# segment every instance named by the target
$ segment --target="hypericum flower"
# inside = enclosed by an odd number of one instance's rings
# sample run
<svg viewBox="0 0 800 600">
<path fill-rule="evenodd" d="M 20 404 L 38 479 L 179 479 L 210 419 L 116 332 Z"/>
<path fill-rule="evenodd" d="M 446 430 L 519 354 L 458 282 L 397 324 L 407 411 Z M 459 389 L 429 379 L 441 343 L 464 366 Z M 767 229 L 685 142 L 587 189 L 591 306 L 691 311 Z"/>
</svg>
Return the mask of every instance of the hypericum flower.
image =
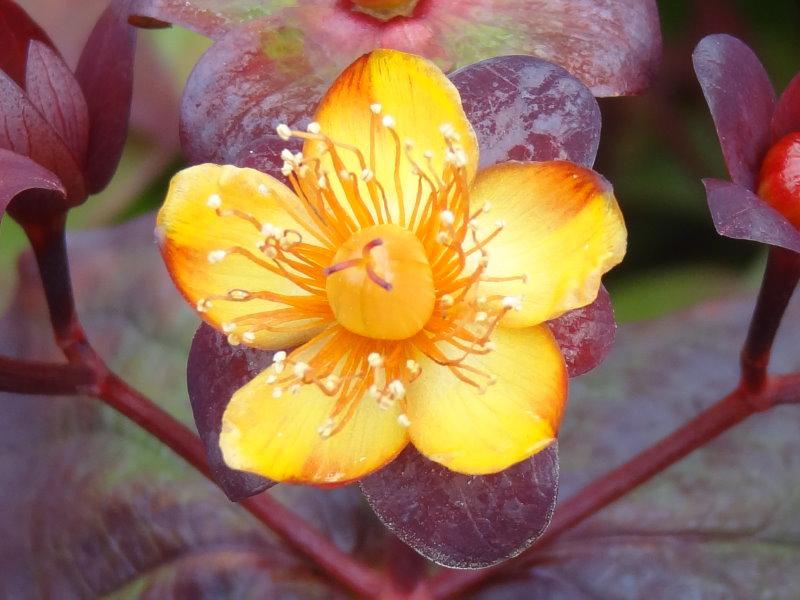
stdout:
<svg viewBox="0 0 800 600">
<path fill-rule="evenodd" d="M 695 69 L 713 116 L 726 164 L 733 183 L 710 179 L 704 180 L 714 221 L 719 232 L 730 237 L 750 239 L 800 252 L 800 74 L 796 75 L 777 101 L 768 76 L 755 54 L 741 40 L 722 34 L 705 37 L 698 45 L 694 53 Z"/>
<path fill-rule="evenodd" d="M 563 356 L 544 322 L 595 300 L 602 274 L 622 260 L 626 243 L 626 228 L 609 184 L 593 171 L 568 162 L 506 163 L 477 172 L 479 149 L 455 88 L 431 62 L 398 51 L 379 50 L 357 59 L 334 83 L 305 131 L 278 126 L 279 136 L 304 140 L 303 152 L 285 151 L 283 172 L 292 188 L 256 170 L 204 163 L 176 174 L 158 218 L 157 232 L 166 264 L 180 290 L 205 321 L 227 335 L 229 342 L 276 351 L 273 365 L 235 393 L 226 409 L 220 443 L 227 465 L 282 481 L 337 483 L 357 479 L 387 463 L 410 442 L 426 456 L 459 473 L 482 474 L 497 472 L 547 447 L 556 436 L 568 387 Z"/>
</svg>

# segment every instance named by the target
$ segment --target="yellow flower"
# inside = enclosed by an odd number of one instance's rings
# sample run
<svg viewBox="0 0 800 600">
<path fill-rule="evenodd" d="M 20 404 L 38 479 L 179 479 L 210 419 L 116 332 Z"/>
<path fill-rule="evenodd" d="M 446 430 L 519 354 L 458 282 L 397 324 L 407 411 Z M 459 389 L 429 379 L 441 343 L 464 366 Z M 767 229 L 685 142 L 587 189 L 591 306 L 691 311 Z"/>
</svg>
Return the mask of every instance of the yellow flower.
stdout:
<svg viewBox="0 0 800 600">
<path fill-rule="evenodd" d="M 305 139 L 302 153 L 284 152 L 284 173 L 292 188 L 259 171 L 205 163 L 176 174 L 158 218 L 158 234 L 164 259 L 178 288 L 209 324 L 228 335 L 229 343 L 276 351 L 274 364 L 234 394 L 224 414 L 220 443 L 227 465 L 282 481 L 330 484 L 358 479 L 388 463 L 410 442 L 429 458 L 463 474 L 495 473 L 545 448 L 555 439 L 568 390 L 564 359 L 545 322 L 595 299 L 602 274 L 622 260 L 626 245 L 626 228 L 609 184 L 595 172 L 569 162 L 507 163 L 477 172 L 478 144 L 453 85 L 430 61 L 400 52 L 380 49 L 356 60 L 331 86 L 306 132 L 277 127 L 281 137 Z"/>
</svg>

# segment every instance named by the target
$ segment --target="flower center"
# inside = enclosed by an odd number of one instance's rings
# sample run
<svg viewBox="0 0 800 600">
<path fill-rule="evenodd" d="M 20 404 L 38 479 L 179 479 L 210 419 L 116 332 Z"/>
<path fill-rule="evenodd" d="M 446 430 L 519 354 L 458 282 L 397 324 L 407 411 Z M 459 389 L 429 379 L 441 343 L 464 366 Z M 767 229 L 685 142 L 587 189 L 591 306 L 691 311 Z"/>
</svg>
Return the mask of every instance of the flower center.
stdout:
<svg viewBox="0 0 800 600">
<path fill-rule="evenodd" d="M 389 20 L 398 16 L 411 16 L 418 1 L 419 0 L 352 0 L 353 10 L 367 14 L 381 20 Z"/>
<path fill-rule="evenodd" d="M 759 179 L 758 193 L 765 201 L 782 214 L 795 226 L 800 227 L 800 132 L 794 132 L 783 137 L 770 148 L 762 164 Z"/>
<path fill-rule="evenodd" d="M 376 339 L 397 340 L 409 338 L 419 332 L 431 317 L 435 302 L 433 274 L 423 245 L 412 232 L 393 224 L 382 224 L 365 228 L 354 233 L 336 252 L 333 264 L 325 269 L 327 280 L 326 290 L 329 304 L 338 322 L 351 332 Z"/>
</svg>

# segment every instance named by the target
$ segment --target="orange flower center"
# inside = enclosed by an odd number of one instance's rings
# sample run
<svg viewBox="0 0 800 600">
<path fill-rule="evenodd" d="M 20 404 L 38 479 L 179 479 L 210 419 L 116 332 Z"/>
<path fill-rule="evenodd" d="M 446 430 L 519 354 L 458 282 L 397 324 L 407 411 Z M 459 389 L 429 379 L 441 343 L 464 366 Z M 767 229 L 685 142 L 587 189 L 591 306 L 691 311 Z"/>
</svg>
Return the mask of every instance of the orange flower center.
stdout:
<svg viewBox="0 0 800 600">
<path fill-rule="evenodd" d="M 339 249 L 334 257 L 334 264 L 324 270 L 328 276 L 326 288 L 329 303 L 336 318 L 341 325 L 354 333 L 378 339 L 399 340 L 408 338 L 419 332 L 429 320 L 434 310 L 435 296 L 432 270 L 421 242 L 412 232 L 392 223 L 368 227 L 354 233 Z"/>
<path fill-rule="evenodd" d="M 411 16 L 418 1 L 419 0 L 352 0 L 354 10 L 368 14 L 381 20 L 387 20 L 399 16 Z"/>
</svg>

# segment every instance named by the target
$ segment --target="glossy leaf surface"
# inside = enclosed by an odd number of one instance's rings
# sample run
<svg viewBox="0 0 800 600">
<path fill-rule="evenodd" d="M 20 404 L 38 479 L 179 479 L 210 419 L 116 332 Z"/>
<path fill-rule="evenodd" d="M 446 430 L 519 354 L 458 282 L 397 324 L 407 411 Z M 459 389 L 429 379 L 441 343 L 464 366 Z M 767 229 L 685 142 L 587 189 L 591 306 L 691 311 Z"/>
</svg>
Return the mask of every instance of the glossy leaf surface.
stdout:
<svg viewBox="0 0 800 600">
<path fill-rule="evenodd" d="M 491 565 L 516 555 L 529 546 L 543 533 L 550 521 L 558 492 L 558 450 L 555 444 L 530 458 L 497 474 L 485 476 L 467 476 L 453 472 L 427 459 L 411 446 L 386 467 L 362 481 L 361 487 L 375 512 L 398 537 L 428 559 L 445 566 L 457 568 L 479 568 Z"/>
<path fill-rule="evenodd" d="M 206 324 L 202 324 L 193 338 L 187 366 L 188 391 L 197 430 L 203 442 L 212 472 L 216 481 L 231 500 L 236 501 L 260 492 L 275 483 L 255 474 L 238 471 L 228 468 L 223 459 L 219 444 L 223 413 L 233 393 L 272 363 L 272 353 L 231 346 L 227 341 L 226 337 Z"/>
<path fill-rule="evenodd" d="M 24 85 L 26 60 L 28 56 L 28 48 L 30 40 L 38 40 L 50 46 L 53 46 L 47 35 L 39 25 L 14 0 L 0 0 L 0 69 L 9 75 L 20 86 Z"/>
<path fill-rule="evenodd" d="M 754 189 L 761 161 L 771 141 L 770 127 L 775 103 L 775 94 L 766 71 L 751 49 L 738 39 L 724 34 L 707 36 L 696 47 L 693 56 L 694 68 L 713 118 L 729 174 L 734 182 L 749 189 Z"/>
<path fill-rule="evenodd" d="M 127 135 L 133 87 L 133 71 L 136 36 L 135 29 L 127 23 L 129 0 L 112 0 L 95 25 L 84 48 L 76 70 L 76 75 L 88 103 L 90 123 L 88 154 L 85 169 L 87 186 L 90 193 L 96 193 L 108 184 L 119 162 Z"/>
<path fill-rule="evenodd" d="M 562 68 L 537 58 L 522 56 L 505 56 L 490 59 L 465 67 L 449 76 L 460 92 L 465 111 L 477 134 L 481 153 L 481 167 L 510 160 L 530 161 L 567 160 L 588 166 L 593 165 L 599 143 L 601 121 L 599 108 L 589 89 Z"/>
<path fill-rule="evenodd" d="M 703 182 L 705 186 L 710 211 L 716 229 L 723 236 L 754 241 L 781 247 L 800 252 L 800 231 L 782 215 L 751 191 L 734 183 L 706 178 Z"/>
<path fill-rule="evenodd" d="M 548 323 L 563 353 L 570 377 L 576 377 L 590 371 L 599 365 L 613 348 L 617 328 L 610 296 L 605 288 L 601 284 L 597 299 L 589 305 L 566 313 Z"/>
<path fill-rule="evenodd" d="M 20 194 L 29 190 L 50 190 L 63 196 L 65 192 L 61 183 L 57 176 L 30 159 L 24 156 L 5 150 L 0 149 L 0 220 L 5 212 L 8 205 Z"/>
<path fill-rule="evenodd" d="M 262 19 L 258 27 L 265 33 L 283 27 L 293 32 L 293 43 L 317 43 L 326 49 L 327 60 L 337 73 L 361 54 L 377 47 L 394 48 L 428 57 L 449 70 L 503 54 L 530 54 L 562 65 L 588 85 L 596 95 L 616 95 L 641 91 L 651 82 L 660 57 L 661 41 L 656 3 L 651 0 L 513 0 L 499 4 L 490 0 L 430 0 L 419 3 L 412 16 L 384 22 L 352 10 L 350 3 L 327 0 L 273 1 L 238 0 L 136 0 L 135 12 L 188 27 L 217 39 L 240 24 Z M 316 63 L 323 73 L 329 67 L 324 63 Z M 288 56 L 290 66 L 297 67 L 293 56 Z"/>
<path fill-rule="evenodd" d="M 56 52 L 42 42 L 32 41 L 29 47 L 29 55 L 27 65 L 25 91 L 32 104 L 37 108 L 68 147 L 76 161 L 82 165 L 87 149 L 89 130 L 89 118 L 87 105 L 80 86 L 66 64 Z"/>
<path fill-rule="evenodd" d="M 800 72 L 790 82 L 787 87 L 780 96 L 778 100 L 772 122 L 772 132 L 774 140 L 779 139 L 788 133 L 800 131 Z"/>
</svg>

